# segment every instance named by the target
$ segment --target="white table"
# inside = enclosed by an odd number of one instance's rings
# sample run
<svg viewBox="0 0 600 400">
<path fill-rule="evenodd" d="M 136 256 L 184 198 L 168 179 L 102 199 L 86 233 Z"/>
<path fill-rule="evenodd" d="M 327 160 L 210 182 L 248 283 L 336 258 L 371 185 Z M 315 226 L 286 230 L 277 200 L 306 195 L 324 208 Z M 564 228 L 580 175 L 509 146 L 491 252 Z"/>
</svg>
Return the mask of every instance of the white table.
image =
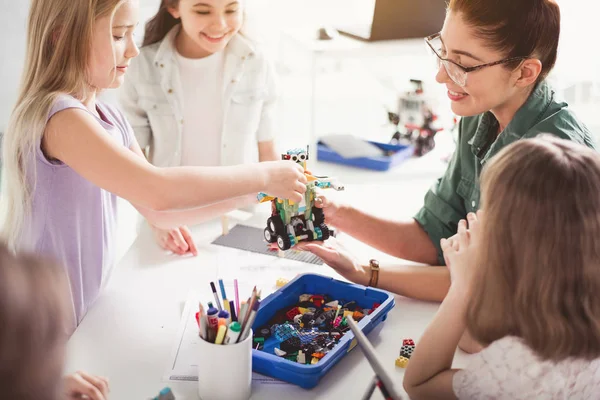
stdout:
<svg viewBox="0 0 600 400">
<path fill-rule="evenodd" d="M 342 278 L 328 267 L 304 264 L 300 268 L 296 265 L 285 271 L 240 271 L 233 260 L 221 257 L 227 249 L 208 244 L 220 233 L 220 221 L 215 221 L 195 228 L 194 237 L 199 246 L 200 255 L 196 258 L 171 256 L 163 252 L 155 245 L 149 232 L 144 230 L 117 266 L 112 278 L 100 297 L 71 338 L 68 345 L 67 372 L 82 370 L 109 377 L 112 400 L 146 399 L 156 395 L 161 388 L 170 385 L 179 400 L 198 399 L 195 383 L 167 383 L 162 380 L 179 324 L 183 305 L 190 290 L 207 287 L 209 282 L 224 276 L 236 275 L 260 286 L 264 293 L 273 291 L 277 277 L 292 278 L 299 273 L 314 272 Z M 271 399 L 360 398 L 374 375 L 361 350 L 355 350 L 346 356 L 322 379 L 317 387 L 309 391 L 295 386 L 267 385 L 253 385 L 253 399 Z M 393 367 L 403 338 L 413 338 L 417 343 L 427 324 L 437 310 L 438 304 L 416 301 L 396 296 L 396 306 L 389 312 L 387 320 L 368 335 L 383 363 L 400 383 L 405 370 Z M 354 200 L 354 204 L 380 212 L 391 212 L 399 217 L 412 215 L 419 207 L 430 180 L 422 180 L 388 185 L 351 185 L 343 195 Z M 391 260 L 348 237 L 340 238 L 362 257 L 380 257 L 382 261 Z M 462 366 L 467 356 L 459 352 L 455 364 Z M 377 391 L 374 399 L 382 398 Z M 245 262 L 240 257 L 239 266 Z M 263 219 L 259 216 L 257 224 Z"/>
</svg>

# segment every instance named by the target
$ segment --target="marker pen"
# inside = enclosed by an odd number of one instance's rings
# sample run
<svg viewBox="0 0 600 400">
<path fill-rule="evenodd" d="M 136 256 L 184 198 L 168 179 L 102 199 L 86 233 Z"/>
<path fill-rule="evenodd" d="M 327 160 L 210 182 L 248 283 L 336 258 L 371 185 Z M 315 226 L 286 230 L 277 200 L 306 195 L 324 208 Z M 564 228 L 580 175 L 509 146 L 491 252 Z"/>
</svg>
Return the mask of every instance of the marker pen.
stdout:
<svg viewBox="0 0 600 400">
<path fill-rule="evenodd" d="M 239 322 L 232 322 L 229 326 L 224 342 L 225 345 L 231 344 L 235 344 L 241 332 L 241 326 Z"/>
<path fill-rule="evenodd" d="M 218 318 L 220 319 L 222 318 L 226 320 L 228 325 L 230 322 L 231 324 L 230 314 L 225 310 L 221 310 L 218 314 Z"/>
<path fill-rule="evenodd" d="M 216 346 L 217 345 L 221 345 L 223 342 L 227 329 L 226 325 L 221 325 L 218 330 L 217 333 L 215 341 Z"/>
</svg>

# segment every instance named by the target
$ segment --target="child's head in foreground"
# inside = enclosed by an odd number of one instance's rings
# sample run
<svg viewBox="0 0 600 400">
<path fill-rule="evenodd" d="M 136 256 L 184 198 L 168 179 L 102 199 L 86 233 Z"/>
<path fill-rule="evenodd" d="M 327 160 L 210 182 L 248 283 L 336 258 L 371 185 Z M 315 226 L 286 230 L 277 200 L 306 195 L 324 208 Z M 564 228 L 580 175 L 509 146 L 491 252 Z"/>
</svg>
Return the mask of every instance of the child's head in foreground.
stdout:
<svg viewBox="0 0 600 400">
<path fill-rule="evenodd" d="M 0 248 L 0 387 L 2 398 L 25 400 L 56 400 L 60 395 L 66 339 L 67 297 L 68 289 L 63 269 L 28 255 L 14 256 L 3 243 Z"/>
<path fill-rule="evenodd" d="M 507 147 L 487 164 L 481 177 L 483 219 L 480 244 L 477 254 L 476 273 L 467 319 L 468 328 L 475 338 L 487 344 L 508 335 L 519 336 L 543 359 L 561 360 L 570 356 L 589 359 L 600 357 L 600 155 L 595 151 L 573 142 L 544 135 L 533 139 L 521 140 Z"/>
</svg>

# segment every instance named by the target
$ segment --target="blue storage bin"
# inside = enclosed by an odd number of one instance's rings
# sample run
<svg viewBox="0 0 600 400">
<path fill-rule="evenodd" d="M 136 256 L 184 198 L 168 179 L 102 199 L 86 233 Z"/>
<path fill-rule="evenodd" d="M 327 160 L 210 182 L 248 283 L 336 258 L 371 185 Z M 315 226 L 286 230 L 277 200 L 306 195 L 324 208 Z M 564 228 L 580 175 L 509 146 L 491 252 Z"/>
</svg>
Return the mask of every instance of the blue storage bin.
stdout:
<svg viewBox="0 0 600 400">
<path fill-rule="evenodd" d="M 338 154 L 321 142 L 317 144 L 317 160 L 322 161 L 336 163 L 362 168 L 381 171 L 385 171 L 403 162 L 414 154 L 414 146 L 410 145 L 395 145 L 384 143 L 369 141 L 373 144 L 385 151 L 390 151 L 394 153 L 389 156 L 371 157 L 345 158 Z"/>
<path fill-rule="evenodd" d="M 292 306 L 299 302 L 299 296 L 303 294 L 326 294 L 337 300 L 355 301 L 361 308 L 371 308 L 374 303 L 381 304 L 372 314 L 366 315 L 358 324 L 359 328 L 366 334 L 387 318 L 387 314 L 395 305 L 394 297 L 390 294 L 381 290 L 336 280 L 330 277 L 314 274 L 305 274 L 297 277 L 262 301 L 253 326 L 255 332 L 261 327 L 266 325 L 279 309 Z M 274 355 L 274 349 L 280 343 L 273 337 L 268 338 L 265 342 L 263 350 L 252 349 L 253 371 L 273 377 L 299 386 L 308 389 L 315 387 L 323 376 L 346 354 L 352 349 L 351 344 L 354 339 L 354 334 L 349 330 L 331 351 L 316 364 L 300 364 Z"/>
</svg>

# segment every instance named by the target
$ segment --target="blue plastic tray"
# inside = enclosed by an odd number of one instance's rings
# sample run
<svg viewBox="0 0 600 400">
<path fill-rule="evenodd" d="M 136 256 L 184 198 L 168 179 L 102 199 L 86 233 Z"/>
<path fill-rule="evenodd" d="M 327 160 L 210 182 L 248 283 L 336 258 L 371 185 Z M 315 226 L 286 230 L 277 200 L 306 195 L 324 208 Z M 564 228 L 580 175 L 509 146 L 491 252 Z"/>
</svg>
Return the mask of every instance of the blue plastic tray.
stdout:
<svg viewBox="0 0 600 400">
<path fill-rule="evenodd" d="M 411 157 L 414 153 L 414 146 L 410 145 L 395 145 L 384 143 L 369 141 L 373 144 L 385 151 L 390 151 L 395 152 L 389 156 L 371 157 L 345 158 L 338 154 L 321 142 L 317 144 L 317 160 L 322 161 L 336 163 L 357 167 L 381 171 L 385 171 L 401 163 L 405 160 Z"/>
<path fill-rule="evenodd" d="M 314 274 L 305 274 L 297 277 L 280 289 L 263 300 L 253 326 L 254 331 L 267 324 L 278 310 L 298 303 L 300 294 L 326 294 L 337 300 L 355 301 L 362 308 L 371 308 L 374 303 L 380 303 L 379 307 L 371 314 L 364 317 L 358 324 L 359 328 L 366 334 L 387 318 L 387 314 L 395 305 L 394 297 L 385 291 L 339 281 L 330 277 Z M 276 339 L 272 337 L 266 340 L 263 350 L 252 349 L 253 371 L 266 375 L 309 389 L 316 386 L 321 378 L 346 354 L 355 346 L 350 344 L 354 339 L 354 334 L 349 330 L 342 338 L 339 343 L 316 364 L 301 364 L 276 356 L 273 352 L 278 343 Z"/>
</svg>

